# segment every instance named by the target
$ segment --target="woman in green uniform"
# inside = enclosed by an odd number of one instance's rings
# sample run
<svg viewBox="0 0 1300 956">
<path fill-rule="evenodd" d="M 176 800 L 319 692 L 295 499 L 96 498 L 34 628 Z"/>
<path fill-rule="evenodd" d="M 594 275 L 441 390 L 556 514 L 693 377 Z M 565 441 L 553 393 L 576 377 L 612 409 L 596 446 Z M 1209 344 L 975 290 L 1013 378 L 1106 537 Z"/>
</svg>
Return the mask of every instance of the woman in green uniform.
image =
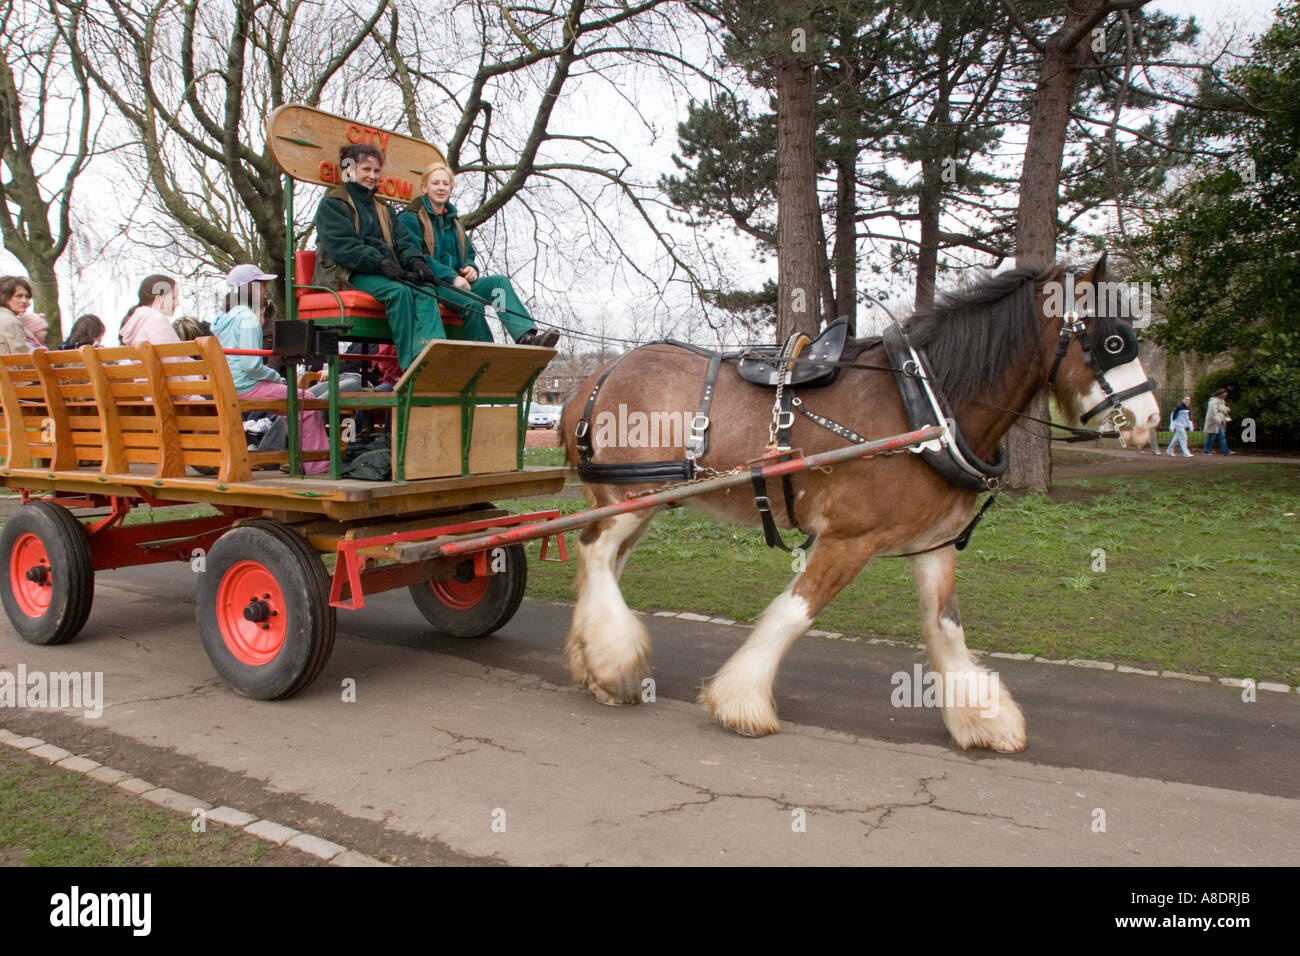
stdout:
<svg viewBox="0 0 1300 956">
<path fill-rule="evenodd" d="M 401 368 L 408 368 L 429 340 L 446 338 L 436 297 L 411 287 L 410 282 L 434 282 L 434 277 L 417 242 L 413 242 L 407 230 L 396 228 L 395 216 L 387 204 L 375 198 L 385 158 L 377 147 L 356 143 L 340 149 L 340 163 L 346 181 L 328 193 L 319 205 L 315 220 L 318 237 L 318 254 L 312 284 L 335 289 L 353 288 L 368 293 L 383 303 Z"/>
<path fill-rule="evenodd" d="M 458 219 L 455 207 L 448 201 L 455 177 L 444 163 L 435 163 L 426 168 L 420 185 L 425 195 L 416 199 L 397 218 L 409 239 L 423 250 L 427 263 L 439 284 L 437 294 L 463 318 L 465 339 L 492 341 L 481 303 L 459 292 L 469 292 L 492 303 L 509 336 L 519 344 L 552 347 L 560 339 L 557 331 L 538 332 L 535 323 L 505 276 L 480 274 L 476 268 L 474 248 Z"/>
</svg>

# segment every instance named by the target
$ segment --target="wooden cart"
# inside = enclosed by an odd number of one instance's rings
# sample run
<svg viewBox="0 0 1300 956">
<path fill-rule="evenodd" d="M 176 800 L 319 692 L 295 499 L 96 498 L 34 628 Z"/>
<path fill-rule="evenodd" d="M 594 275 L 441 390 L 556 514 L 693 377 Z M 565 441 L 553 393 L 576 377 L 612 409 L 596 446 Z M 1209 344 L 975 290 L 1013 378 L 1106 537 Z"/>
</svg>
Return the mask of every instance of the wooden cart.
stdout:
<svg viewBox="0 0 1300 956">
<path fill-rule="evenodd" d="M 522 545 L 495 547 L 444 560 L 427 543 L 453 536 L 502 530 L 555 517 L 555 511 L 511 516 L 492 502 L 559 492 L 564 469 L 522 466 L 531 383 L 555 354 L 553 349 L 451 340 L 430 342 L 391 392 L 338 392 L 338 340 L 391 341 L 381 305 L 362 293 L 313 289 L 309 284 L 312 253 L 294 250 L 293 181 L 330 183 L 338 171 L 323 159 L 361 134 L 388 142 L 395 174 L 380 195 L 410 191 L 410 173 L 438 151 L 428 144 L 297 106 L 279 109 L 267 123 L 273 151 L 286 174 L 288 318 L 277 326 L 276 352 L 285 359 L 289 398 L 277 401 L 239 399 L 225 354 L 214 337 L 176 344 L 0 355 L 0 484 L 20 492 L 24 503 L 0 530 L 0 599 L 16 632 L 34 644 L 68 642 L 83 628 L 92 607 L 96 571 L 179 559 L 196 569 L 198 634 L 215 669 L 238 692 L 265 700 L 292 696 L 316 678 L 332 650 L 337 608 L 362 608 L 367 595 L 405 586 L 426 618 L 439 631 L 469 637 L 488 635 L 512 618 L 525 592 L 527 569 Z M 365 481 L 340 478 L 348 417 L 363 409 L 390 415 L 392 481 Z M 290 448 L 282 453 L 249 451 L 242 413 L 271 410 L 287 417 Z M 206 504 L 219 515 L 130 525 L 123 519 L 140 505 Z M 297 397 L 298 364 L 310 357 L 326 359 L 331 385 L 327 399 L 304 402 Z M 301 451 L 297 414 L 305 407 L 326 413 L 332 440 L 329 450 Z M 329 459 L 328 477 L 303 477 L 302 462 Z"/>
<path fill-rule="evenodd" d="M 189 343 L 0 356 L 0 483 L 21 493 L 24 503 L 0 530 L 0 599 L 15 630 L 30 643 L 55 644 L 70 640 L 83 628 L 92 606 L 96 571 L 179 559 L 196 569 L 198 633 L 216 670 L 239 692 L 259 698 L 289 697 L 315 679 L 333 647 L 336 609 L 362 607 L 366 595 L 406 585 L 425 618 L 440 631 L 469 637 L 487 635 L 506 623 L 519 607 L 528 575 L 522 546 L 493 548 L 455 559 L 420 556 L 411 547 L 422 542 L 553 518 L 554 511 L 510 516 L 491 501 L 555 493 L 564 485 L 563 468 L 500 468 L 515 463 L 517 440 L 502 424 L 519 420 L 519 405 L 455 406 L 434 403 L 464 391 L 458 378 L 440 385 L 427 360 L 411 368 L 405 402 L 408 411 L 497 412 L 492 429 L 463 431 L 458 420 L 433 441 L 408 442 L 407 455 L 427 470 L 456 466 L 451 476 L 399 481 L 295 478 L 280 472 L 288 452 L 249 452 L 227 361 L 215 338 Z M 535 355 L 521 366 L 519 354 L 549 350 L 432 342 L 425 356 L 466 350 L 444 366 L 454 372 L 481 360 L 484 349 L 500 349 L 500 366 L 531 377 L 550 354 Z M 210 504 L 220 515 L 129 525 L 123 520 L 137 505 Z M 480 389 L 475 399 L 518 402 L 517 388 L 504 393 Z M 97 509 L 94 520 L 78 521 L 79 509 Z M 474 452 L 484 434 L 495 448 Z M 195 467 L 217 470 L 210 478 L 194 473 Z M 333 555 L 332 575 L 321 558 Z"/>
</svg>

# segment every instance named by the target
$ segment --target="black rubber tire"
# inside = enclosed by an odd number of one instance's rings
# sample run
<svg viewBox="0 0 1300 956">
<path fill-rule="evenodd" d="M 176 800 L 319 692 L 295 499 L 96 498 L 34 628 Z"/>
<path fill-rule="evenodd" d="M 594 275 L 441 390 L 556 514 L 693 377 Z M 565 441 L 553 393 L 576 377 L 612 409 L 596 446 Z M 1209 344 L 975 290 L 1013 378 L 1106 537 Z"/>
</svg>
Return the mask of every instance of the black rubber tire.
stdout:
<svg viewBox="0 0 1300 956">
<path fill-rule="evenodd" d="M 5 523 L 0 533 L 0 552 L 3 556 L 4 567 L 0 577 L 0 597 L 9 621 L 24 640 L 36 645 L 54 645 L 68 642 L 82 630 L 90 614 L 94 595 L 94 570 L 88 539 L 83 525 L 66 509 L 50 502 L 37 500 L 23 505 Z M 45 549 L 48 561 L 51 593 L 48 607 L 38 616 L 32 616 L 21 607 L 13 591 L 10 575 L 14 548 L 25 534 L 34 535 Z"/>
<path fill-rule="evenodd" d="M 440 633 L 458 637 L 476 638 L 489 636 L 510 621 L 520 606 L 527 584 L 527 560 L 523 545 L 515 544 L 504 549 L 505 569 L 489 576 L 487 587 L 479 602 L 468 608 L 457 608 L 446 603 L 434 590 L 434 582 L 411 585 L 409 589 L 415 604 L 427 621 Z M 492 562 L 492 552 L 487 559 Z"/>
<path fill-rule="evenodd" d="M 331 655 L 336 633 L 336 610 L 329 605 L 329 579 L 319 555 L 301 536 L 276 521 L 254 518 L 221 536 L 209 553 L 197 589 L 196 615 L 201 642 L 215 670 L 237 693 L 261 700 L 287 699 L 312 684 Z M 219 592 L 223 579 L 234 566 L 246 560 L 259 564 L 273 577 L 283 596 L 287 623 L 283 643 L 273 658 L 256 666 L 237 659 L 223 635 L 219 621 Z"/>
</svg>

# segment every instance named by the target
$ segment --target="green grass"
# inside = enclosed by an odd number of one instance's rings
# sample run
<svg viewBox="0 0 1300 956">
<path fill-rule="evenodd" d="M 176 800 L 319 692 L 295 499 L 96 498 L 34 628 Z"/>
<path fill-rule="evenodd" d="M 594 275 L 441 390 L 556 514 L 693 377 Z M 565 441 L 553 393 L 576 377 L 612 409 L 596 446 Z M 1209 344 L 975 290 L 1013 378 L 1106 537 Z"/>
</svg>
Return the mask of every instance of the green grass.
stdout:
<svg viewBox="0 0 1300 956">
<path fill-rule="evenodd" d="M 1248 676 L 1300 684 L 1300 649 L 1295 638 L 1300 612 L 1300 485 L 1300 474 L 1293 466 L 1260 464 L 1188 475 L 1177 473 L 1058 481 L 1058 488 L 1096 494 L 1088 501 L 1055 502 L 1041 495 L 999 498 L 958 560 L 959 594 L 968 643 L 973 647 L 1057 658 L 1082 657 L 1217 676 Z M 630 559 L 622 581 L 625 598 L 637 610 L 693 611 L 742 621 L 753 620 L 793 577 L 790 556 L 765 547 L 758 527 L 720 524 L 687 508 L 659 515 Z M 816 628 L 919 641 L 919 614 L 907 561 L 883 558 L 873 563 L 818 616 Z M 529 593 L 547 599 L 572 601 L 572 567 L 532 563 Z M 518 511 L 554 507 L 568 514 L 583 508 L 581 500 L 513 502 Z M 1104 570 L 1100 570 L 1096 549 L 1104 549 Z"/>
<path fill-rule="evenodd" d="M 547 466 L 557 467 L 565 465 L 565 456 L 563 448 L 525 448 L 524 455 L 524 466 Z"/>
<path fill-rule="evenodd" d="M 192 832 L 193 818 L 147 804 L 112 787 L 88 780 L 78 774 L 44 765 L 33 758 L 0 747 L 0 863 L 7 865 L 52 866 L 225 866 L 313 864 L 313 859 L 297 853 L 287 856 L 284 851 L 238 831 L 210 823 L 206 832 Z"/>
</svg>

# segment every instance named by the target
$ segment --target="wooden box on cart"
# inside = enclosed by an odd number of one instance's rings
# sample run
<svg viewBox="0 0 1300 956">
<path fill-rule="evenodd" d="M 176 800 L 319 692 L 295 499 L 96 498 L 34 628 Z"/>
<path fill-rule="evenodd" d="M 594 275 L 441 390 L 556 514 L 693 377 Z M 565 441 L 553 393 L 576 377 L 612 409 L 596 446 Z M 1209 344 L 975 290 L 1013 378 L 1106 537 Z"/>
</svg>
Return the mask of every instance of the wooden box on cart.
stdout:
<svg viewBox="0 0 1300 956">
<path fill-rule="evenodd" d="M 554 355 L 551 349 L 474 342 L 431 340 L 395 386 L 395 401 L 406 426 L 392 430 L 394 471 L 407 480 L 508 472 L 520 467 L 526 424 L 527 397 L 533 381 Z"/>
</svg>

